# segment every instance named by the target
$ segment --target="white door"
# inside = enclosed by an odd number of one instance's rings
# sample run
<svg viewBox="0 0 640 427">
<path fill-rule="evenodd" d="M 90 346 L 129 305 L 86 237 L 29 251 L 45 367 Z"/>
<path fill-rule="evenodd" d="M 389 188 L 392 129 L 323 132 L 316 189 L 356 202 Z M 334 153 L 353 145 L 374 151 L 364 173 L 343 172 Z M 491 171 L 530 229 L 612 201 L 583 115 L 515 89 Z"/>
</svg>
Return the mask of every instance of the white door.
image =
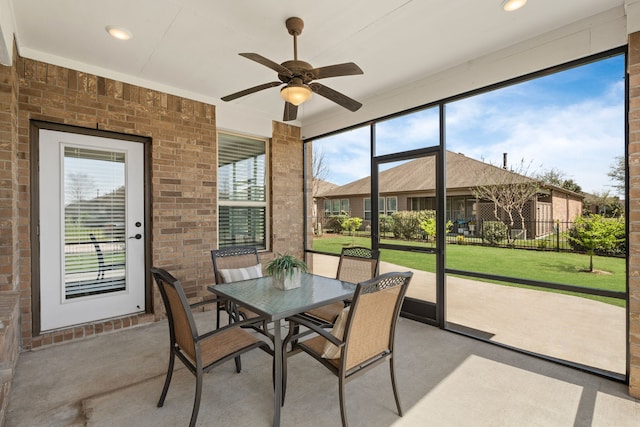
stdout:
<svg viewBox="0 0 640 427">
<path fill-rule="evenodd" d="M 142 143 L 41 129 L 39 135 L 39 213 L 41 331 L 45 331 L 145 311 L 144 203 L 144 148 Z"/>
</svg>

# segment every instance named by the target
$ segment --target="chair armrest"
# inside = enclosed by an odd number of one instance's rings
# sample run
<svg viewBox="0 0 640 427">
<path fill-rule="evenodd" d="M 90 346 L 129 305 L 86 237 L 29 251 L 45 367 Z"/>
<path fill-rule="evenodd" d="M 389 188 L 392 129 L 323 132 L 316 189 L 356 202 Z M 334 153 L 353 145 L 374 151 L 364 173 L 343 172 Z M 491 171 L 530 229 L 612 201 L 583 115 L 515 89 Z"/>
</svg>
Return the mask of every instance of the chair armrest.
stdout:
<svg viewBox="0 0 640 427">
<path fill-rule="evenodd" d="M 240 321 L 232 323 L 211 331 L 205 333 L 196 337 L 196 341 L 202 340 L 223 332 L 229 329 L 235 328 L 239 328 L 245 326 L 250 326 L 255 324 L 259 322 L 265 322 L 260 316 L 256 318 L 247 319 Z"/>
<path fill-rule="evenodd" d="M 323 326 L 317 324 L 309 320 L 302 316 L 295 315 L 288 318 L 289 322 L 293 322 L 306 327 L 312 331 L 317 333 L 338 347 L 341 347 L 345 345 L 344 341 L 341 340 L 331 334 L 331 332 L 323 328 Z"/>
<path fill-rule="evenodd" d="M 214 303 L 222 302 L 225 301 L 224 299 L 217 297 L 213 298 L 206 299 L 202 301 L 196 302 L 189 305 L 191 308 L 195 308 L 209 304 Z"/>
</svg>

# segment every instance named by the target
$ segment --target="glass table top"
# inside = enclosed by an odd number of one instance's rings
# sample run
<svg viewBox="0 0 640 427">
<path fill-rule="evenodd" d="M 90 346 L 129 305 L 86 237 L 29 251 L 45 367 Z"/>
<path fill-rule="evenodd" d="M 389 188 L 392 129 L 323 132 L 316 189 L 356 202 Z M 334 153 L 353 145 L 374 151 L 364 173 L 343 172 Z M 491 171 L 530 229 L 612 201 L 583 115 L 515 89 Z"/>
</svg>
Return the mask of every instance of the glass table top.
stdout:
<svg viewBox="0 0 640 427">
<path fill-rule="evenodd" d="M 218 295 L 232 300 L 265 317 L 270 320 L 282 319 L 288 316 L 308 311 L 312 309 L 329 303 L 346 299 L 353 296 L 356 287 L 354 284 L 327 277 L 305 273 L 301 274 L 301 286 L 290 290 L 281 290 L 275 287 L 271 276 L 265 276 L 260 278 L 209 286 L 208 289 Z"/>
</svg>

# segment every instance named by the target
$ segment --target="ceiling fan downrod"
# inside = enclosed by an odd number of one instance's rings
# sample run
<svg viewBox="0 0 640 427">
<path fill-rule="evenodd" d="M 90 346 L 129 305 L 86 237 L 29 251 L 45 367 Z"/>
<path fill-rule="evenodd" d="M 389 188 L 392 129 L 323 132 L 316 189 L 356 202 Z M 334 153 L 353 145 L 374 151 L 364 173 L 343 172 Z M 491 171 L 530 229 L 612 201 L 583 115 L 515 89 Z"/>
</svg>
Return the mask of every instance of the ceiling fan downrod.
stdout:
<svg viewBox="0 0 640 427">
<path fill-rule="evenodd" d="M 304 27 L 304 23 L 302 19 L 297 17 L 291 17 L 286 20 L 285 24 L 289 34 L 293 36 L 294 50 L 294 61 L 298 61 L 297 48 L 297 36 L 301 34 Z"/>
</svg>

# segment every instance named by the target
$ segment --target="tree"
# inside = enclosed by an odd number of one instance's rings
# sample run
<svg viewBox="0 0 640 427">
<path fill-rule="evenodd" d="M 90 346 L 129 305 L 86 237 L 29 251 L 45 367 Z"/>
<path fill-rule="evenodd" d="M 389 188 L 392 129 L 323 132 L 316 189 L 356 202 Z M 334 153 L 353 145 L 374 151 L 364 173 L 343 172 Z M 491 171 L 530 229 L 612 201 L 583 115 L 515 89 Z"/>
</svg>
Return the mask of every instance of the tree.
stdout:
<svg viewBox="0 0 640 427">
<path fill-rule="evenodd" d="M 603 191 L 601 192 L 595 192 L 592 194 L 587 194 L 584 201 L 583 208 L 583 214 L 590 215 L 594 213 L 607 217 L 620 217 L 623 213 L 624 207 L 620 200 L 617 196 L 611 196 L 609 191 Z"/>
<path fill-rule="evenodd" d="M 71 200 L 66 202 L 80 202 L 90 196 L 95 188 L 93 180 L 89 177 L 87 173 L 81 172 L 70 172 L 67 174 L 66 187 L 67 187 L 66 191 Z"/>
<path fill-rule="evenodd" d="M 525 229 L 524 209 L 527 203 L 533 199 L 538 193 L 540 186 L 539 181 L 527 176 L 530 164 L 526 164 L 522 159 L 517 168 L 508 171 L 497 167 L 487 168 L 483 176 L 477 180 L 484 183 L 475 187 L 473 190 L 474 195 L 479 199 L 491 201 L 493 204 L 493 212 L 497 221 L 503 221 L 499 214 L 501 209 L 508 216 L 508 220 L 506 224 L 510 230 L 514 228 L 515 220 L 514 215 L 518 216 L 520 220 L 520 228 Z"/>
<path fill-rule="evenodd" d="M 581 186 L 576 183 L 573 179 L 566 179 L 568 180 L 564 180 L 561 187 L 570 191 L 577 192 L 575 193 L 580 193 L 583 191 L 582 190 Z"/>
<path fill-rule="evenodd" d="M 561 187 L 563 182 L 566 178 L 566 174 L 558 169 L 554 168 L 544 170 L 544 171 L 536 175 L 536 179 L 537 179 L 544 183 Z"/>
<path fill-rule="evenodd" d="M 624 237 L 619 237 L 624 235 L 624 223 L 621 218 L 606 218 L 598 214 L 587 217 L 577 217 L 572 228 L 567 235 L 568 239 L 575 245 L 583 249 L 590 258 L 589 265 L 589 272 L 593 272 L 593 256 L 597 251 L 608 252 L 614 251 Z"/>
<path fill-rule="evenodd" d="M 322 222 L 326 220 L 323 215 L 319 215 L 317 203 L 322 202 L 317 199 L 317 196 L 320 191 L 321 184 L 326 181 L 330 173 L 329 168 L 325 160 L 325 153 L 321 146 L 322 145 L 316 145 L 312 143 L 311 170 L 312 174 L 311 181 L 311 193 L 314 200 L 312 216 L 316 219 L 316 223 L 314 227 L 317 234 L 320 235 L 324 224 Z"/>
<path fill-rule="evenodd" d="M 356 217 L 348 217 L 348 218 L 344 220 L 341 224 L 342 228 L 346 231 L 348 231 L 351 236 L 354 232 L 359 229 L 363 222 L 362 218 Z"/>
<path fill-rule="evenodd" d="M 619 192 L 623 193 L 625 189 L 626 171 L 625 159 L 624 156 L 618 156 L 614 158 L 614 163 L 610 165 L 610 170 L 607 175 L 614 181 L 613 187 Z"/>
<path fill-rule="evenodd" d="M 535 176 L 535 178 L 542 182 L 546 184 L 552 185 L 566 189 L 578 193 L 582 191 L 581 185 L 579 185 L 572 179 L 567 178 L 566 174 L 558 169 L 554 168 L 551 168 L 540 173 Z"/>
</svg>

